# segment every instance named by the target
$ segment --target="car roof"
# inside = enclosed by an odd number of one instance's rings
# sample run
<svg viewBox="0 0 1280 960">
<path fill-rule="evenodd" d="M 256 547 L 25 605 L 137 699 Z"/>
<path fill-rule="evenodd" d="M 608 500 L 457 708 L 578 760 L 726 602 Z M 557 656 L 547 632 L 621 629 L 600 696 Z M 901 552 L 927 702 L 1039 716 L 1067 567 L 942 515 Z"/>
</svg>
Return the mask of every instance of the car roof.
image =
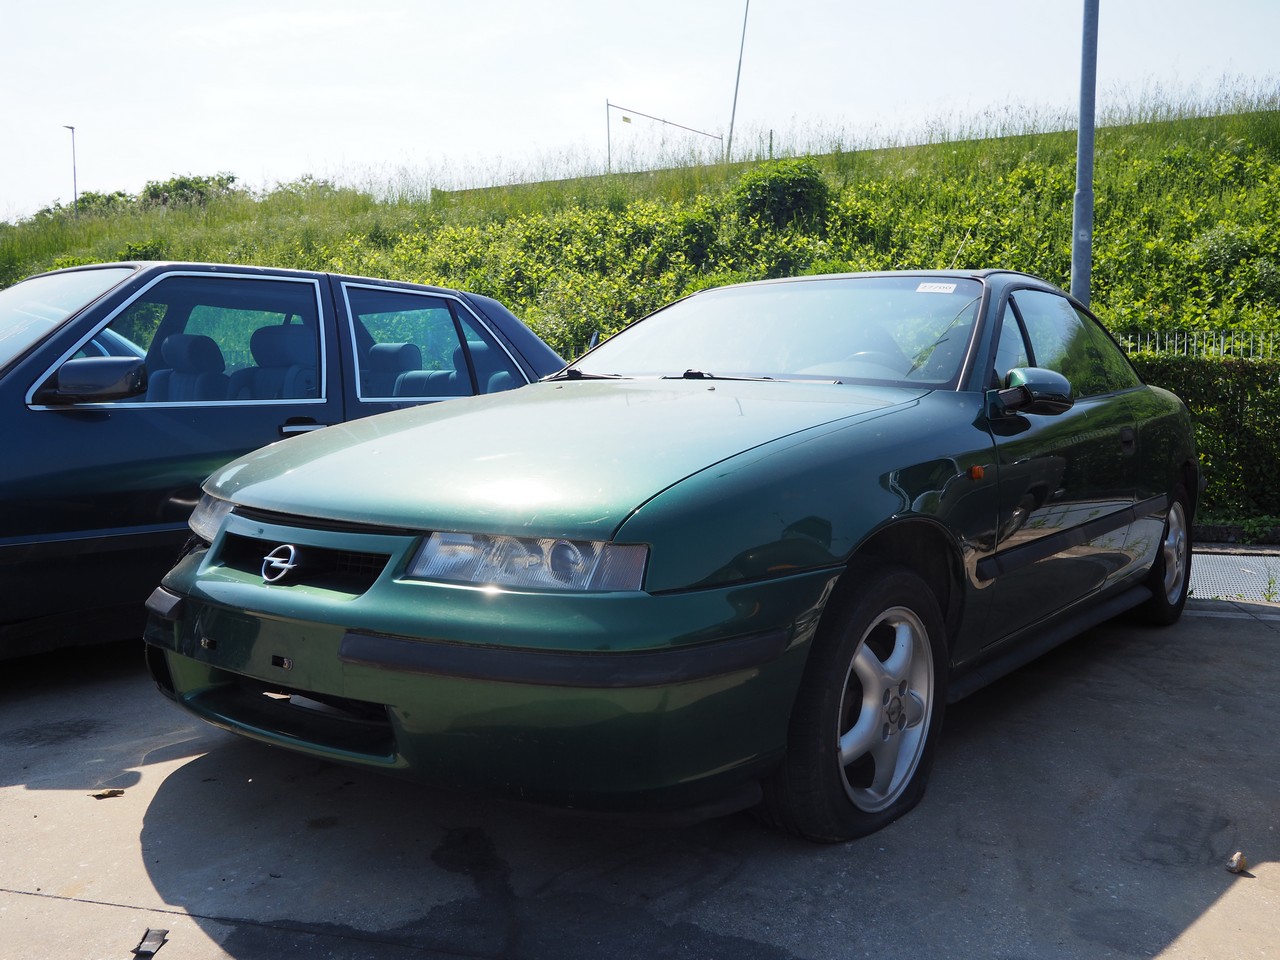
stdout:
<svg viewBox="0 0 1280 960">
<path fill-rule="evenodd" d="M 719 287 L 712 287 L 690 293 L 687 298 L 724 289 L 746 289 L 783 284 L 851 279 L 908 277 L 976 280 L 987 286 L 992 294 L 997 295 L 1011 287 L 1028 287 L 1065 295 L 1077 306 L 1083 307 L 1062 288 L 1035 275 L 1006 268 L 975 268 L 971 269 L 910 269 L 806 275 L 751 281 Z"/>
<path fill-rule="evenodd" d="M 409 287 L 457 295 L 466 294 L 464 290 L 428 284 L 335 272 L 249 264 L 236 264 L 166 260 L 162 261 L 118 261 L 79 265 L 46 272 L 42 275 L 108 268 L 130 267 L 141 273 L 167 272 L 176 271 L 212 273 L 234 273 L 239 275 L 282 276 L 304 277 L 308 278 L 331 277 L 347 280 L 391 286 Z"/>
<path fill-rule="evenodd" d="M 751 287 L 785 283 L 865 278 L 926 277 L 985 280 L 1004 279 L 1017 280 L 1056 289 L 1053 284 L 1036 275 L 1005 268 L 975 268 L 971 269 L 909 269 L 805 275 L 751 281 L 730 285 L 736 287 Z"/>
</svg>

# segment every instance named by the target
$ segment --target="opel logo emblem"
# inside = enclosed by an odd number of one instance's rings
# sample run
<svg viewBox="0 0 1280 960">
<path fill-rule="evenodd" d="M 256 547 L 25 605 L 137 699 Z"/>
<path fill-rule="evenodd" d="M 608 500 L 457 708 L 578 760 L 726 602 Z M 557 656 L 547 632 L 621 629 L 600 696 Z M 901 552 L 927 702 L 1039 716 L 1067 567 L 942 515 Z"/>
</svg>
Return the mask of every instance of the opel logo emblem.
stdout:
<svg viewBox="0 0 1280 960">
<path fill-rule="evenodd" d="M 283 579 L 298 565 L 297 550 L 293 545 L 285 544 L 275 548 L 263 558 L 261 573 L 262 578 L 265 583 L 274 583 Z"/>
</svg>

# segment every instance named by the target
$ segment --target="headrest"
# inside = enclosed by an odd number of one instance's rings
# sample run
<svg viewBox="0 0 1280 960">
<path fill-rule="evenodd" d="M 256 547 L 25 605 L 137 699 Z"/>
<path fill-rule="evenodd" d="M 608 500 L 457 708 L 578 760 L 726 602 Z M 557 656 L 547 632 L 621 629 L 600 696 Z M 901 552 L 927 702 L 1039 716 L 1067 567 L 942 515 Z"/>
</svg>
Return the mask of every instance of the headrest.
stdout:
<svg viewBox="0 0 1280 960">
<path fill-rule="evenodd" d="M 175 334 L 166 337 L 161 346 L 161 354 L 167 366 L 181 373 L 221 373 L 225 368 L 224 358 L 216 342 L 208 336 L 189 334 Z"/>
<path fill-rule="evenodd" d="M 380 343 L 373 346 L 370 351 L 368 361 L 368 368 L 371 373 L 396 373 L 421 369 L 421 352 L 419 347 L 412 343 Z"/>
<path fill-rule="evenodd" d="M 489 345 L 483 341 L 467 340 L 467 349 L 478 373 L 483 377 L 492 365 Z M 466 360 L 463 348 L 460 346 L 455 349 L 453 357 L 455 369 L 460 373 L 466 371 Z"/>
<path fill-rule="evenodd" d="M 316 366 L 316 344 L 314 334 L 302 325 L 278 325 L 260 328 L 254 331 L 250 343 L 250 349 L 256 364 L 260 367 L 287 367 L 297 365 Z"/>
</svg>

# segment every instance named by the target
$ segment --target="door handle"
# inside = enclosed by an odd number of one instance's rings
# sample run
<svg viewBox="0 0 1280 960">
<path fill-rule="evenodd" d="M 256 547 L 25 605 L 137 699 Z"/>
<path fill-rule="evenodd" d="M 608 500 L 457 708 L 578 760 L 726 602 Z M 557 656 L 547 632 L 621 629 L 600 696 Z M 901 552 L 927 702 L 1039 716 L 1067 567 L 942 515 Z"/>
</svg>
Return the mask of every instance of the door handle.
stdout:
<svg viewBox="0 0 1280 960">
<path fill-rule="evenodd" d="M 329 424 L 317 422 L 310 418 L 291 418 L 279 426 L 280 437 L 287 437 L 321 429 Z"/>
<path fill-rule="evenodd" d="M 1126 426 L 1120 429 L 1119 434 L 1120 443 L 1122 451 L 1127 455 L 1133 454 L 1136 450 L 1136 442 L 1137 434 L 1133 427 Z"/>
</svg>

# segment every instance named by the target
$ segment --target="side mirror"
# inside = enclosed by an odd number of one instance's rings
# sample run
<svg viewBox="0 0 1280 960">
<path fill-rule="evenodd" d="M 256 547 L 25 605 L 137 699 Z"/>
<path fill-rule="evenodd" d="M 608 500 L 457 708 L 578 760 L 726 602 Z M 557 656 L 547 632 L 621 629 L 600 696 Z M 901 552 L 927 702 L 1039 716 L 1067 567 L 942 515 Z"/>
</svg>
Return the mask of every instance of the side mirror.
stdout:
<svg viewBox="0 0 1280 960">
<path fill-rule="evenodd" d="M 1058 372 L 1036 367 L 1011 369 L 1007 375 L 1005 388 L 991 391 L 988 396 L 990 414 L 993 418 L 1018 414 L 1053 416 L 1062 414 L 1073 406 L 1074 400 L 1072 388 L 1068 380 Z"/>
<path fill-rule="evenodd" d="M 126 399 L 144 394 L 147 388 L 147 372 L 144 357 L 82 357 L 68 360 L 58 368 L 54 376 L 37 390 L 33 397 L 33 402 L 44 405 L 63 405 L 85 402 L 102 402 Z"/>
</svg>

